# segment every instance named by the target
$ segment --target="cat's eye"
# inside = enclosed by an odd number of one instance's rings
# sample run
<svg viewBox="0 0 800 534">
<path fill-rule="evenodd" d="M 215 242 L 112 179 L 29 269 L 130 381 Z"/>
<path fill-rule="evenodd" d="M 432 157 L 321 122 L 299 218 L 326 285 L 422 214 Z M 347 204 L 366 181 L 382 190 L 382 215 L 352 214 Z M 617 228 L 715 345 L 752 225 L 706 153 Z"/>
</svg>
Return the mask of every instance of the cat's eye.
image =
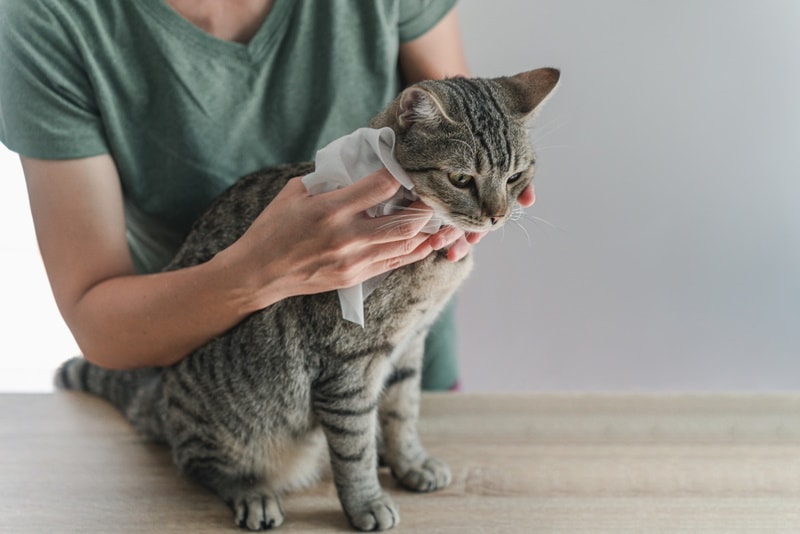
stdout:
<svg viewBox="0 0 800 534">
<path fill-rule="evenodd" d="M 507 184 L 512 184 L 519 180 L 521 178 L 522 174 L 523 173 L 519 172 L 515 174 L 514 174 L 507 179 Z"/>
<path fill-rule="evenodd" d="M 470 186 L 473 180 L 473 177 L 465 174 L 458 174 L 454 173 L 449 175 L 449 179 L 451 183 L 455 186 L 459 188 L 465 188 Z"/>
</svg>

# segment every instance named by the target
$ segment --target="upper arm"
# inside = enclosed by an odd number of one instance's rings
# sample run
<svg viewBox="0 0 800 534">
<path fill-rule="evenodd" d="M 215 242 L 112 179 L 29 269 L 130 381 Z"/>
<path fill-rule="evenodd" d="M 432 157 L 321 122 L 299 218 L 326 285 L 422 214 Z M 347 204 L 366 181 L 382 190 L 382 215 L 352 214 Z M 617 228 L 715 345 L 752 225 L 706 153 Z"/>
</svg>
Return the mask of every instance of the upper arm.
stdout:
<svg viewBox="0 0 800 534">
<path fill-rule="evenodd" d="M 65 160 L 44 160 L 21 157 L 38 243 L 55 299 L 64 318 L 69 324 L 71 314 L 82 297 L 91 287 L 109 278 L 135 273 L 126 239 L 123 200 L 117 170 L 110 155 L 102 155 L 88 158 Z"/>
<path fill-rule="evenodd" d="M 461 38 L 461 32 L 456 8 L 447 13 L 436 25 L 423 35 L 413 40 L 401 44 L 399 54 L 400 68 L 406 83 L 410 84 L 426 79 L 438 79 L 457 76 L 465 76 L 469 74 Z"/>
</svg>

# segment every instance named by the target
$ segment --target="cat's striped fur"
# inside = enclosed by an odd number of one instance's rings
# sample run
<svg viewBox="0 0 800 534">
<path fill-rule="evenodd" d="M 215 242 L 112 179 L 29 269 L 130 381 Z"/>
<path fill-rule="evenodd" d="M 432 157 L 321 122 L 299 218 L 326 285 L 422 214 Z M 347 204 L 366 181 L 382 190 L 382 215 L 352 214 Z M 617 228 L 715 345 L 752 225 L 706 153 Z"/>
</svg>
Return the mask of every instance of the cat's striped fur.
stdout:
<svg viewBox="0 0 800 534">
<path fill-rule="evenodd" d="M 232 507 L 238 525 L 254 530 L 276 527 L 285 519 L 279 496 L 284 492 L 312 483 L 329 460 L 341 504 L 352 525 L 359 530 L 383 530 L 398 524 L 399 514 L 390 497 L 382 492 L 376 473 L 379 454 L 403 487 L 416 491 L 431 491 L 447 486 L 451 477 L 447 465 L 426 455 L 416 432 L 423 342 L 429 326 L 470 270 L 471 258 L 449 263 L 443 253 L 434 253 L 424 260 L 393 272 L 365 302 L 365 328 L 342 320 L 335 292 L 285 299 L 256 314 L 170 368 L 124 372 L 103 370 L 79 358 L 66 362 L 55 375 L 59 387 L 88 391 L 111 400 L 144 435 L 170 445 L 178 470 L 213 489 Z M 415 190 L 444 220 L 467 231 L 490 229 L 507 220 L 518 195 L 532 179 L 533 159 L 525 122 L 558 81 L 558 71 L 542 69 L 502 79 L 458 79 L 424 82 L 408 89 L 370 123 L 374 127 L 392 126 L 397 134 L 396 157 L 415 183 Z M 219 198 L 195 226 L 168 269 L 176 269 L 204 262 L 237 239 L 289 178 L 311 172 L 312 164 L 295 164 L 266 170 L 243 178 Z M 450 180 L 461 175 L 470 177 L 459 182 Z"/>
</svg>

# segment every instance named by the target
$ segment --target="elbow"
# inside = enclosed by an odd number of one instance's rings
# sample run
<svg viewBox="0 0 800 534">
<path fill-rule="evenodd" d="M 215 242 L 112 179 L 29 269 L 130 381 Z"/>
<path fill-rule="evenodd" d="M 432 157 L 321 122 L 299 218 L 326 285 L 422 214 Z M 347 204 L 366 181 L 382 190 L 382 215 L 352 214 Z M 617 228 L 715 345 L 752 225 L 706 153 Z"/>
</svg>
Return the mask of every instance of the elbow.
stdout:
<svg viewBox="0 0 800 534">
<path fill-rule="evenodd" d="M 99 346 L 85 340 L 76 340 L 79 348 L 84 358 L 92 364 L 105 369 L 123 371 L 135 369 L 137 365 L 131 365 L 125 355 Z"/>
<path fill-rule="evenodd" d="M 96 366 L 115 371 L 126 371 L 158 365 L 154 357 L 140 346 L 109 330 L 109 324 L 104 320 L 98 320 L 95 315 L 88 316 L 77 313 L 68 314 L 62 311 L 62 315 L 84 359 Z"/>
<path fill-rule="evenodd" d="M 96 328 L 85 331 L 71 327 L 72 334 L 84 359 L 96 366 L 111 370 L 125 371 L 148 366 L 133 355 L 129 349 L 117 343 L 113 343 L 112 339 L 98 332 Z"/>
<path fill-rule="evenodd" d="M 128 371 L 152 367 L 165 367 L 177 363 L 185 356 L 173 357 L 171 353 L 166 353 L 155 351 L 140 347 L 132 346 L 124 341 L 111 339 L 106 336 L 75 336 L 79 348 L 84 358 L 89 362 L 99 367 L 117 371 Z"/>
</svg>

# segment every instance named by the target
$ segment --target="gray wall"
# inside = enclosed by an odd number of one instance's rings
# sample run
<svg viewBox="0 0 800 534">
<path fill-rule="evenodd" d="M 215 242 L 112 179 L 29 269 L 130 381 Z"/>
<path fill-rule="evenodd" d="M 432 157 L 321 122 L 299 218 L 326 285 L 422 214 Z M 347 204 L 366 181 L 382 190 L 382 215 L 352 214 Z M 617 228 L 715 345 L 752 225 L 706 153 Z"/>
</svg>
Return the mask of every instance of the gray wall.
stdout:
<svg viewBox="0 0 800 534">
<path fill-rule="evenodd" d="M 538 147 L 537 204 L 527 213 L 545 220 L 524 222 L 530 241 L 519 228 L 509 227 L 485 240 L 477 250 L 477 269 L 460 295 L 459 312 L 463 383 L 466 390 L 779 390 L 800 387 L 800 35 L 800 1 L 682 0 L 669 2 L 628 0 L 462 0 L 460 9 L 467 51 L 473 73 L 482 76 L 509 74 L 539 66 L 558 66 L 563 72 L 561 88 L 538 117 L 532 133 Z"/>
</svg>

